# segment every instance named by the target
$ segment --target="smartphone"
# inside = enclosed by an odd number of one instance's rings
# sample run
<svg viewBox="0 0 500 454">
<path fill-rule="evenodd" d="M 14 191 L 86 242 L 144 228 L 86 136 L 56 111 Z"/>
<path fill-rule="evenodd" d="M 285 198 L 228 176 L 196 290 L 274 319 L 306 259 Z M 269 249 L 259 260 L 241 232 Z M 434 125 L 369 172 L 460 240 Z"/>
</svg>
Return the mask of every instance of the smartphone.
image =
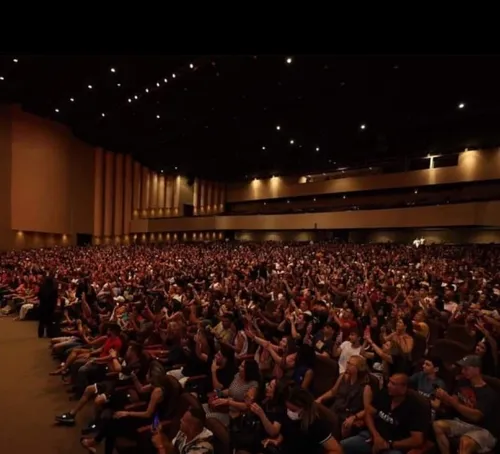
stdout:
<svg viewBox="0 0 500 454">
<path fill-rule="evenodd" d="M 160 419 L 158 411 L 157 413 L 155 413 L 152 424 L 152 430 L 156 432 L 160 424 Z"/>
</svg>

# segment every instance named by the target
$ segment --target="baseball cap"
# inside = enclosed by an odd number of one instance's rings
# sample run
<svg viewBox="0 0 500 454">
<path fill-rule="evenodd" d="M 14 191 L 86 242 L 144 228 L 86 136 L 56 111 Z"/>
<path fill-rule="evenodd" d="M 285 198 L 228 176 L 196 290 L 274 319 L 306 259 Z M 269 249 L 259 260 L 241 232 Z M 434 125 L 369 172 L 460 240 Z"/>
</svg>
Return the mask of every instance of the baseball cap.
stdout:
<svg viewBox="0 0 500 454">
<path fill-rule="evenodd" d="M 481 368 L 481 359 L 479 356 L 475 355 L 468 355 L 463 358 L 457 362 L 458 365 L 462 367 L 474 367 Z"/>
</svg>

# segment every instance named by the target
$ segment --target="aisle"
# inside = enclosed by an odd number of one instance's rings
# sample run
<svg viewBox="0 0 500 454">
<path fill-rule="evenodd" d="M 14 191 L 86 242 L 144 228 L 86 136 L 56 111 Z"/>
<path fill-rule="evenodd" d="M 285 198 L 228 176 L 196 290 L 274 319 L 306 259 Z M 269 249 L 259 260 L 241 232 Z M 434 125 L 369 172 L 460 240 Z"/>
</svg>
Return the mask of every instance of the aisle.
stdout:
<svg viewBox="0 0 500 454">
<path fill-rule="evenodd" d="M 79 444 L 79 429 L 53 426 L 54 415 L 67 410 L 72 405 L 58 377 L 49 377 L 49 373 L 55 365 L 48 350 L 48 339 L 37 339 L 36 322 L 15 322 L 9 317 L 0 319 L 0 452 L 10 454 L 69 454 L 85 452 Z"/>
</svg>

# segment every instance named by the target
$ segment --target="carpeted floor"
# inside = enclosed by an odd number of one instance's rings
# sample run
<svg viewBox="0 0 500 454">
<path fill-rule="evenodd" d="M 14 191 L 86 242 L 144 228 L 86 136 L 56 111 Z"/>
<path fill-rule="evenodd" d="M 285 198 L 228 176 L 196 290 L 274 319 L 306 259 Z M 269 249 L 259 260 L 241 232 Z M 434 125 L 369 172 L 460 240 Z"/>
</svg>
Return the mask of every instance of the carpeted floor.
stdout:
<svg viewBox="0 0 500 454">
<path fill-rule="evenodd" d="M 56 427 L 53 422 L 56 414 L 66 411 L 73 406 L 59 377 L 49 377 L 49 373 L 56 366 L 49 352 L 47 339 L 38 339 L 36 322 L 15 322 L 9 317 L 0 319 L 0 452 L 11 454 L 69 454 L 86 452 L 79 444 L 79 428 Z M 79 416 L 80 426 L 85 422 L 88 412 Z"/>
</svg>

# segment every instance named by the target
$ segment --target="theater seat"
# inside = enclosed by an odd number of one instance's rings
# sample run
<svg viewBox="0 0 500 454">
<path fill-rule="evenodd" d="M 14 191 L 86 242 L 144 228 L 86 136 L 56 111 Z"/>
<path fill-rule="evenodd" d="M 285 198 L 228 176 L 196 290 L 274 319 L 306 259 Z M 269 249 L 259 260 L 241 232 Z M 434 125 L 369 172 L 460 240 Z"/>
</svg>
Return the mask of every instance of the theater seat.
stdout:
<svg viewBox="0 0 500 454">
<path fill-rule="evenodd" d="M 329 358 L 320 356 L 316 356 L 314 367 L 314 378 L 312 388 L 312 392 L 315 397 L 318 397 L 333 387 L 337 380 L 339 375 L 339 369 L 338 362 Z"/>
<path fill-rule="evenodd" d="M 206 423 L 206 427 L 212 432 L 214 436 L 213 440 L 214 450 L 215 454 L 230 454 L 231 452 L 230 434 L 224 425 L 220 421 L 215 418 L 207 418 Z"/>
</svg>

